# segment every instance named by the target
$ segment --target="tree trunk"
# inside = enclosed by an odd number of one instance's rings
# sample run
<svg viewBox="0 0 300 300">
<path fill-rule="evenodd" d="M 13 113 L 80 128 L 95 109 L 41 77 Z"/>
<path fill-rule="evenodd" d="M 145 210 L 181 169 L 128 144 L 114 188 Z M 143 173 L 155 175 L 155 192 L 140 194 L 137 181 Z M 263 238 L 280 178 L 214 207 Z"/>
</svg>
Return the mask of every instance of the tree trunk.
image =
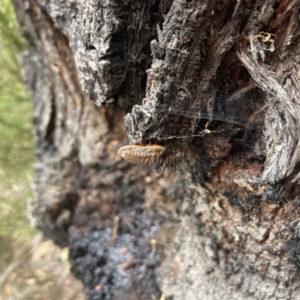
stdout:
<svg viewBox="0 0 300 300">
<path fill-rule="evenodd" d="M 24 57 L 25 77 L 32 92 L 35 105 L 34 122 L 39 161 L 36 165 L 36 201 L 30 204 L 34 225 L 59 245 L 69 247 L 73 274 L 83 281 L 88 299 L 300 299 L 299 279 L 300 247 L 298 218 L 299 214 L 299 161 L 300 157 L 299 102 L 299 73 L 300 0 L 209 1 L 201 0 L 79 1 L 13 0 L 23 32 L 31 45 Z M 118 148 L 129 143 L 133 145 L 128 152 L 129 158 L 149 161 L 151 165 L 129 163 L 117 155 Z M 163 151 L 155 153 L 158 144 Z"/>
</svg>

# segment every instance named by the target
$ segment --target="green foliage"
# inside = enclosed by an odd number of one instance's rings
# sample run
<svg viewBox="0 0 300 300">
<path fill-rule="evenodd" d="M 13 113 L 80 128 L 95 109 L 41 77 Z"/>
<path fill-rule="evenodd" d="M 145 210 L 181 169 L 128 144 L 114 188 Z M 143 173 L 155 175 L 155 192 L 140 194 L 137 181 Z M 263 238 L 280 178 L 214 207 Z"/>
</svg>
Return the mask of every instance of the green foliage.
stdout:
<svg viewBox="0 0 300 300">
<path fill-rule="evenodd" d="M 1 221 L 0 226 L 0 237 L 3 238 L 26 234 L 30 232 L 26 214 L 26 203 L 28 198 L 32 196 L 30 185 L 32 174 L 32 164 L 34 160 L 34 148 L 32 138 L 32 103 L 28 91 L 23 82 L 20 65 L 21 59 L 21 52 L 26 49 L 26 44 L 24 39 L 20 36 L 14 10 L 9 0 L 0 0 L 0 217 Z"/>
</svg>

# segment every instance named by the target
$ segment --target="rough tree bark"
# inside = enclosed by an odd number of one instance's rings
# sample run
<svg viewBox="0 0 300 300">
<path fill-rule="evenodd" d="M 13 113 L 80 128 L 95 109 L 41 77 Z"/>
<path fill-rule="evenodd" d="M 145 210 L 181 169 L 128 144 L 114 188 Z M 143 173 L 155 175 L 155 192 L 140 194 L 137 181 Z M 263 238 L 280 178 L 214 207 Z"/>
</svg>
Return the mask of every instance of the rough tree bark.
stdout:
<svg viewBox="0 0 300 300">
<path fill-rule="evenodd" d="M 13 0 L 23 32 L 31 45 L 24 57 L 25 77 L 32 92 L 35 105 L 34 121 L 39 161 L 36 167 L 36 201 L 30 205 L 35 226 L 60 246 L 69 246 L 73 272 L 84 284 L 89 299 L 300 299 L 299 280 L 300 247 L 298 219 L 300 214 L 299 201 L 299 109 L 300 49 L 299 0 L 189 0 L 103 0 L 75 1 L 41 0 Z M 117 149 L 128 144 L 157 145 L 165 146 L 164 154 L 151 166 L 130 164 L 117 156 Z"/>
</svg>

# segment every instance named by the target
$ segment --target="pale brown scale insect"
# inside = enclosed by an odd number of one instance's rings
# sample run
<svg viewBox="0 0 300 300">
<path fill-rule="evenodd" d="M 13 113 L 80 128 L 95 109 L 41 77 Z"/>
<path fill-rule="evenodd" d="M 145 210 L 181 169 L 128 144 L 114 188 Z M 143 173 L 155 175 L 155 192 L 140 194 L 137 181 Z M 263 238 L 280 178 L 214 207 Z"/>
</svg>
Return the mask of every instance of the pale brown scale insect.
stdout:
<svg viewBox="0 0 300 300">
<path fill-rule="evenodd" d="M 123 158 L 128 161 L 134 163 L 146 163 L 150 164 L 154 162 L 162 155 L 165 150 L 164 146 L 156 145 L 139 146 L 137 145 L 129 145 L 122 147 L 118 150 L 118 154 Z"/>
</svg>

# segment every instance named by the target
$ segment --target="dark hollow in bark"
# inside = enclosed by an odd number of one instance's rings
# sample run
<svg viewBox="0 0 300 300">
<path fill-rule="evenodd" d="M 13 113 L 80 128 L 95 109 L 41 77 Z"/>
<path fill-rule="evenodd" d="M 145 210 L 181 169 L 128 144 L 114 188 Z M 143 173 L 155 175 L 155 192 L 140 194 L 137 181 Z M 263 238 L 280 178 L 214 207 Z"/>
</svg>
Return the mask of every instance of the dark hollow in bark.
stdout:
<svg viewBox="0 0 300 300">
<path fill-rule="evenodd" d="M 101 1 L 13 0 L 23 33 L 31 45 L 24 57 L 25 76 L 35 103 L 34 124 L 39 160 L 35 167 L 37 176 L 35 184 L 36 201 L 31 204 L 31 213 L 36 227 L 60 246 L 68 246 L 74 275 L 83 281 L 88 299 L 241 299 L 299 299 L 299 171 L 300 146 L 299 115 L 299 45 L 300 27 L 298 21 L 300 2 L 296 0 L 208 1 L 203 0 Z M 117 150 L 128 143 L 142 145 L 162 145 L 166 150 L 152 166 L 128 163 L 117 156 Z"/>
</svg>

